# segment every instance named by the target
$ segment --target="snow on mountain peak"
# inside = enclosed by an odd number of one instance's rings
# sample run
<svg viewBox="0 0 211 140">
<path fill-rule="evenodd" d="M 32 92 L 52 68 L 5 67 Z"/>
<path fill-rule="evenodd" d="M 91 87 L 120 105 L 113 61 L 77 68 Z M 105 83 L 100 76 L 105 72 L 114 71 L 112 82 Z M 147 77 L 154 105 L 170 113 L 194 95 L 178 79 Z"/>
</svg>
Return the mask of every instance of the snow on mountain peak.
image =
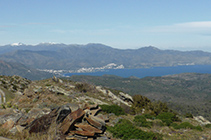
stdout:
<svg viewBox="0 0 211 140">
<path fill-rule="evenodd" d="M 39 44 L 45 45 L 49 45 L 58 44 L 54 42 L 43 42 Z"/>
<path fill-rule="evenodd" d="M 18 46 L 23 45 L 25 44 L 19 42 L 17 43 L 12 43 L 11 46 Z"/>
</svg>

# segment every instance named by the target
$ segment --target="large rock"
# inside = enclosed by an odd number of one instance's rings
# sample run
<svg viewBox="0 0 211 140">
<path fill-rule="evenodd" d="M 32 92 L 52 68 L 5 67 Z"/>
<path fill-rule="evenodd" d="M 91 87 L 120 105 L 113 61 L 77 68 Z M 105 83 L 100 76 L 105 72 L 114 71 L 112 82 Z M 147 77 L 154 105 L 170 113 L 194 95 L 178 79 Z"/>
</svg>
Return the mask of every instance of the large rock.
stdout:
<svg viewBox="0 0 211 140">
<path fill-rule="evenodd" d="M 47 132 L 47 131 L 49 128 L 52 122 L 55 118 L 57 115 L 57 111 L 56 109 L 54 110 L 48 114 L 44 115 L 43 116 L 39 118 L 34 120 L 27 128 L 29 128 L 29 133 L 35 132 L 33 133 L 43 132 Z"/>
<path fill-rule="evenodd" d="M 56 120 L 57 123 L 61 123 L 66 117 L 67 115 L 71 113 L 71 110 L 68 105 L 65 105 L 61 106 L 59 109 L 58 107 L 58 112 L 57 110 L 58 114 Z"/>
<path fill-rule="evenodd" d="M 69 130 L 73 129 L 74 127 L 74 125 L 80 118 L 81 120 L 85 113 L 82 109 L 80 109 L 79 107 L 79 109 L 71 113 L 65 118 L 60 127 L 60 130 L 62 134 L 65 134 L 69 132 Z"/>
</svg>

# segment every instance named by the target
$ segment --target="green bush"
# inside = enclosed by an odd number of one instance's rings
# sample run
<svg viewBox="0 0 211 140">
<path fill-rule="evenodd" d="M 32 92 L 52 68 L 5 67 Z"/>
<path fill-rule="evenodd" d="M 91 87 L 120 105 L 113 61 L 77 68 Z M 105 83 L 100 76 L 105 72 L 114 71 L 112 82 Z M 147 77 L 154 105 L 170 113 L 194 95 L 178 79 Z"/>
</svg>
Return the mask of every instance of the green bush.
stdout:
<svg viewBox="0 0 211 140">
<path fill-rule="evenodd" d="M 79 90 L 81 92 L 87 92 L 86 85 L 82 83 L 78 83 L 75 85 L 75 89 Z"/>
<path fill-rule="evenodd" d="M 207 128 L 211 128 L 211 124 L 206 124 L 205 127 Z"/>
<path fill-rule="evenodd" d="M 193 115 L 190 113 L 186 113 L 185 116 L 187 118 L 193 118 Z"/>
<path fill-rule="evenodd" d="M 162 101 L 151 102 L 148 98 L 141 95 L 134 95 L 133 98 L 134 102 L 131 108 L 132 108 L 133 114 L 143 113 L 142 112 L 142 110 L 145 109 L 145 112 L 152 114 L 157 115 L 163 112 L 169 112 L 169 109 L 166 103 L 160 102 Z"/>
<path fill-rule="evenodd" d="M 194 126 L 188 122 L 184 122 L 180 124 L 174 123 L 173 122 L 171 126 L 175 129 L 185 129 L 189 128 L 190 129 L 194 129 L 199 131 L 203 131 L 202 130 L 201 126 Z"/>
<path fill-rule="evenodd" d="M 125 112 L 124 111 L 120 106 L 116 105 L 101 105 L 99 106 L 103 109 L 101 110 L 107 113 L 113 113 L 118 116 L 121 115 L 125 115 Z"/>
<path fill-rule="evenodd" d="M 143 116 L 147 119 L 155 119 L 155 116 L 150 114 L 143 114 Z"/>
<path fill-rule="evenodd" d="M 162 120 L 162 121 L 165 125 L 169 126 L 175 121 L 180 121 L 178 117 L 176 117 L 176 114 L 169 112 L 162 112 L 164 113 L 160 113 L 156 118 Z"/>
<path fill-rule="evenodd" d="M 137 117 L 136 115 L 133 121 L 136 123 L 137 127 L 138 126 L 151 128 L 152 124 L 152 122 L 148 122 L 145 117 L 146 116 L 141 115 L 143 116 L 139 115 Z"/>
<path fill-rule="evenodd" d="M 134 104 L 133 102 L 132 109 L 134 113 L 135 114 L 142 113 L 142 109 L 144 109 L 148 108 L 146 109 L 150 108 L 151 104 L 151 102 L 148 98 L 141 95 L 134 95 L 133 98 Z"/>
<path fill-rule="evenodd" d="M 150 140 L 161 140 L 162 138 L 163 137 L 159 134 L 158 134 L 151 132 L 145 132 L 140 129 L 136 128 L 130 121 L 123 119 L 125 120 L 121 120 L 113 127 L 108 127 L 108 131 L 110 131 L 113 135 L 115 138 L 119 138 L 124 140 L 133 139 Z"/>
<path fill-rule="evenodd" d="M 151 110 L 153 111 L 155 115 L 157 115 L 164 112 L 169 112 L 169 108 L 168 108 L 167 104 L 160 101 L 155 101 L 157 102 L 153 102 L 151 106 Z"/>
</svg>

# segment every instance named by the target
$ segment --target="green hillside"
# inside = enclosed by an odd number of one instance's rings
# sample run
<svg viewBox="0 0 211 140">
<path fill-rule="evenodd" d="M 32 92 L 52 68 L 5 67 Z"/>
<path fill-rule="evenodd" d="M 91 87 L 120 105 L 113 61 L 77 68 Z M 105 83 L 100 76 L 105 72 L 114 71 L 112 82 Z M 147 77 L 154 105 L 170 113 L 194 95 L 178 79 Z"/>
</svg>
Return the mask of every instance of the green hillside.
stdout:
<svg viewBox="0 0 211 140">
<path fill-rule="evenodd" d="M 191 113 L 195 115 L 201 115 L 211 120 L 211 85 L 210 87 L 211 79 L 211 75 L 209 74 L 185 73 L 183 74 L 175 75 L 159 77 L 146 77 L 141 79 L 133 77 L 129 78 L 123 78 L 115 76 L 110 76 L 106 75 L 101 77 L 89 76 L 73 76 L 67 79 L 73 80 L 82 81 L 90 83 L 97 85 L 103 85 L 103 86 L 123 91 L 131 95 L 139 94 L 147 97 L 153 100 L 159 100 L 165 102 L 174 109 L 183 114 L 187 113 Z"/>
</svg>

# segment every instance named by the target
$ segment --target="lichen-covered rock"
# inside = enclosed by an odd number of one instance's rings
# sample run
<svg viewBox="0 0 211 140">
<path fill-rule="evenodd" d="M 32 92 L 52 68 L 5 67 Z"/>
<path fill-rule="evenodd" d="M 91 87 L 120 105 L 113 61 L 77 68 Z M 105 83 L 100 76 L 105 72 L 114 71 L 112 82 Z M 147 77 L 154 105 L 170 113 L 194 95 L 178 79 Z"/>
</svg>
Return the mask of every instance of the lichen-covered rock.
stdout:
<svg viewBox="0 0 211 140">
<path fill-rule="evenodd" d="M 47 132 L 47 131 L 49 128 L 53 120 L 56 118 L 57 114 L 57 110 L 56 109 L 54 110 L 48 114 L 44 115 L 43 116 L 39 118 L 34 120 L 27 128 L 29 128 L 29 133 L 35 132 L 33 133 L 43 132 Z"/>
</svg>

